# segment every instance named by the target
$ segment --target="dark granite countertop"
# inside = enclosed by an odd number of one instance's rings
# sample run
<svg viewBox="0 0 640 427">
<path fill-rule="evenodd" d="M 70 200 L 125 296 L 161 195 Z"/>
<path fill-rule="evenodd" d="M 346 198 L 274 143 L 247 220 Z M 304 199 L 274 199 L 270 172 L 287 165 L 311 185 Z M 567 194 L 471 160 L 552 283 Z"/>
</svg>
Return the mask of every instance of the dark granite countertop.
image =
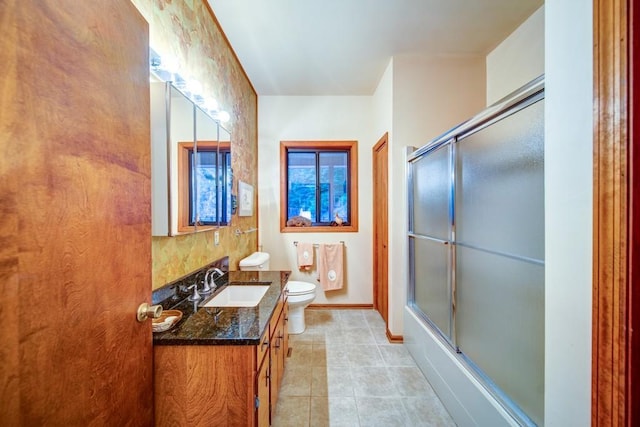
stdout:
<svg viewBox="0 0 640 427">
<path fill-rule="evenodd" d="M 213 295 L 207 296 L 199 302 L 184 300 L 171 307 L 165 306 L 165 309 L 173 309 L 182 311 L 183 316 L 176 326 L 167 331 L 153 334 L 153 345 L 259 345 L 260 338 L 268 327 L 269 323 L 290 273 L 289 271 L 233 271 L 228 273 L 228 283 L 236 285 L 254 285 L 258 282 L 270 282 L 269 288 L 259 304 L 254 307 L 198 307 L 202 302 L 216 295 L 224 286 L 218 289 Z"/>
</svg>

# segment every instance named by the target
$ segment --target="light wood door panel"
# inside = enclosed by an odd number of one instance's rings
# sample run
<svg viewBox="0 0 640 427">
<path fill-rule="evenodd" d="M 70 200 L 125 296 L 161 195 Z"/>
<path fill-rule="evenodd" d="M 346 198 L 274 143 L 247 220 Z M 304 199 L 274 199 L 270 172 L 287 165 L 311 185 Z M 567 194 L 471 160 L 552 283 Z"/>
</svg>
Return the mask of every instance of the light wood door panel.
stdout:
<svg viewBox="0 0 640 427">
<path fill-rule="evenodd" d="M 636 277 L 639 263 L 640 247 L 638 193 L 640 186 L 638 167 L 640 157 L 637 147 L 639 124 L 637 108 L 640 91 L 639 81 L 638 46 L 640 39 L 637 22 L 640 15 L 640 8 L 635 1 L 617 1 L 594 0 L 594 230 L 592 390 L 592 426 L 635 426 L 640 424 L 640 383 L 638 374 L 640 363 L 640 341 L 637 332 L 640 328 L 640 299 Z"/>
<path fill-rule="evenodd" d="M 0 61 L 3 67 L 0 83 L 0 207 L 0 315 L 2 319 L 0 361 L 0 411 L 4 425 L 151 425 L 153 421 L 151 325 L 135 322 L 137 304 L 151 299 L 150 188 L 148 25 L 129 0 L 4 0 L 0 9 L 3 36 L 0 40 Z"/>
<path fill-rule="evenodd" d="M 388 207 L 388 134 L 385 134 L 373 148 L 373 223 L 374 221 L 373 264 L 374 307 L 380 314 L 388 326 Z"/>
</svg>

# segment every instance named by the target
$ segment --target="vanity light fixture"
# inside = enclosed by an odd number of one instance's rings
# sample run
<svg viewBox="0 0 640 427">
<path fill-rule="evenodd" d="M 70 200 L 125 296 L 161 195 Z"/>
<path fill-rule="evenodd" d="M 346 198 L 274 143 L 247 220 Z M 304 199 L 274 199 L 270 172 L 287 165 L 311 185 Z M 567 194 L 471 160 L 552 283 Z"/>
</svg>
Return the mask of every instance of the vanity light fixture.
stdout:
<svg viewBox="0 0 640 427">
<path fill-rule="evenodd" d="M 225 123 L 230 120 L 230 116 L 228 112 L 219 109 L 219 105 L 215 99 L 211 97 L 204 97 L 202 84 L 198 81 L 192 78 L 186 79 L 181 76 L 177 59 L 169 55 L 162 57 L 150 47 L 150 71 L 155 77 L 164 82 L 168 81 L 172 82 L 173 86 L 190 99 L 205 112 L 215 120 L 221 123 Z"/>
</svg>

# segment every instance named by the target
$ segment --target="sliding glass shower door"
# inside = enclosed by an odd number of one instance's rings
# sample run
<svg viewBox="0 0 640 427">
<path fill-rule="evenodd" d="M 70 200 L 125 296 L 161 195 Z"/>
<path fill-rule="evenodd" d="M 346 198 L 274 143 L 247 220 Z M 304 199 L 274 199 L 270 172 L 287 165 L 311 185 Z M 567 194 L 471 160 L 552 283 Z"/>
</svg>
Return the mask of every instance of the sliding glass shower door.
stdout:
<svg viewBox="0 0 640 427">
<path fill-rule="evenodd" d="M 436 148 L 415 165 L 412 171 L 414 176 L 413 197 L 414 204 L 421 208 L 414 211 L 413 222 L 414 233 L 410 240 L 412 253 L 420 255 L 421 262 L 414 267 L 415 276 L 414 299 L 416 305 L 425 313 L 429 313 L 429 319 L 450 342 L 452 329 L 452 314 L 450 308 L 452 303 L 451 280 L 451 255 L 449 249 L 452 231 L 451 222 L 451 195 L 450 186 L 452 169 L 451 158 L 451 144 L 450 142 Z"/>
<path fill-rule="evenodd" d="M 473 373 L 513 416 L 525 423 L 542 425 L 544 418 L 544 91 L 540 89 L 479 117 L 474 125 L 473 120 L 417 151 L 409 160 L 410 227 L 409 231 L 410 269 L 409 306 L 435 328 Z"/>
</svg>

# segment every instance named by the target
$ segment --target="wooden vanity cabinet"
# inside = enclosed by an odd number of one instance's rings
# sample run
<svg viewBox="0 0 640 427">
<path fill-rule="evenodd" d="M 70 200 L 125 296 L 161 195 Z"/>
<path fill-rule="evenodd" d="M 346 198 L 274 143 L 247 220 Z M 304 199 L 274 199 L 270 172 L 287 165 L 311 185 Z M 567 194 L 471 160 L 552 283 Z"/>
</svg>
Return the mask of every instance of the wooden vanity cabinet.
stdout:
<svg viewBox="0 0 640 427">
<path fill-rule="evenodd" d="M 154 345 L 154 372 L 155 424 L 177 426 L 269 426 L 274 416 L 278 393 L 284 371 L 284 364 L 288 347 L 286 296 L 284 292 L 258 345 Z"/>
<path fill-rule="evenodd" d="M 271 343 L 270 352 L 271 374 L 270 392 L 271 420 L 272 422 L 275 414 L 278 395 L 284 373 L 284 365 L 288 350 L 288 334 L 285 324 L 287 320 L 288 312 L 288 307 L 286 303 L 286 294 L 284 294 L 275 311 L 279 312 L 279 316 L 273 316 L 270 325 Z"/>
</svg>

